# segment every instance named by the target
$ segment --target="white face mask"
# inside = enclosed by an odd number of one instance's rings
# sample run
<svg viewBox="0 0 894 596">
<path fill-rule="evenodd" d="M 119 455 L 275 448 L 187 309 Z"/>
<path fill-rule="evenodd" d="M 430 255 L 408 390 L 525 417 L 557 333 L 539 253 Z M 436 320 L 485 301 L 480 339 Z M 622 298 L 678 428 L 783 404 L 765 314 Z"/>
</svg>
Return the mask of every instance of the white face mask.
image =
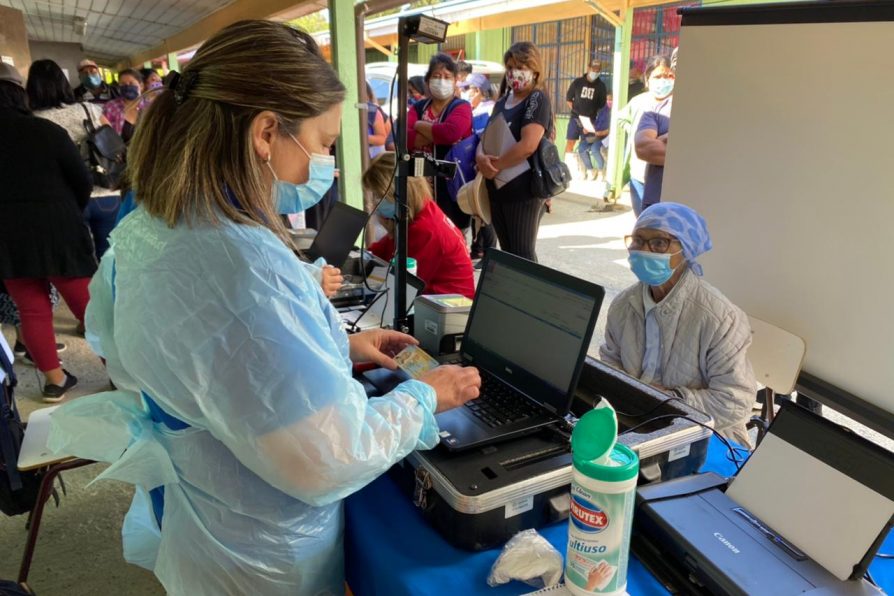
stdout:
<svg viewBox="0 0 894 596">
<path fill-rule="evenodd" d="M 591 71 L 587 73 L 587 78 L 590 82 L 594 82 L 598 78 L 599 74 Z"/>
<path fill-rule="evenodd" d="M 455 87 L 455 82 L 451 79 L 431 79 L 429 82 L 429 88 L 433 97 L 441 100 L 450 98 L 454 95 Z"/>
</svg>

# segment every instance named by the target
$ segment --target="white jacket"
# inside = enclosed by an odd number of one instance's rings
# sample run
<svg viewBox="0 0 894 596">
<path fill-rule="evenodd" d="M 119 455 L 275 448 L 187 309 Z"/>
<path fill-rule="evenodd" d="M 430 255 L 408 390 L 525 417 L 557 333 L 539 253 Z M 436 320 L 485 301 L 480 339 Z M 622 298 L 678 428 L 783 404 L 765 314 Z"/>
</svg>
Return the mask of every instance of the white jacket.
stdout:
<svg viewBox="0 0 894 596">
<path fill-rule="evenodd" d="M 656 307 L 656 315 L 661 335 L 661 385 L 680 394 L 689 405 L 712 416 L 719 433 L 745 446 L 751 445 L 745 426 L 755 399 L 756 380 L 746 351 L 751 341 L 750 327 L 745 313 L 704 280 L 687 270 L 673 289 Z M 642 365 L 645 348 L 645 322 L 642 284 L 638 283 L 623 291 L 613 302 L 608 312 L 604 344 L 600 348 L 600 356 L 603 361 L 640 379 L 643 373 Z"/>
</svg>

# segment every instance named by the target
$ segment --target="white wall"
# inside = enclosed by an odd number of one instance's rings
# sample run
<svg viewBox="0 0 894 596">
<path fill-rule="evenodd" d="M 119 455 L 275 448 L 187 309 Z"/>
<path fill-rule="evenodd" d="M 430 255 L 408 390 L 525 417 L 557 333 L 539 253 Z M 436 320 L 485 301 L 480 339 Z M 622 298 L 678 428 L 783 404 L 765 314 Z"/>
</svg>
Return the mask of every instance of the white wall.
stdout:
<svg viewBox="0 0 894 596">
<path fill-rule="evenodd" d="M 77 71 L 77 65 L 85 57 L 80 44 L 72 43 L 42 42 L 36 41 L 29 41 L 32 62 L 43 59 L 49 59 L 55 61 L 63 70 L 67 70 L 69 77 L 69 81 L 72 87 L 77 87 L 80 83 Z"/>
<path fill-rule="evenodd" d="M 748 313 L 804 337 L 808 346 L 804 370 L 894 413 L 894 282 L 894 150 L 894 85 L 887 48 L 894 37 L 893 22 L 683 26 L 662 200 L 689 203 L 706 217 L 716 248 L 701 259 L 708 279 Z"/>
</svg>

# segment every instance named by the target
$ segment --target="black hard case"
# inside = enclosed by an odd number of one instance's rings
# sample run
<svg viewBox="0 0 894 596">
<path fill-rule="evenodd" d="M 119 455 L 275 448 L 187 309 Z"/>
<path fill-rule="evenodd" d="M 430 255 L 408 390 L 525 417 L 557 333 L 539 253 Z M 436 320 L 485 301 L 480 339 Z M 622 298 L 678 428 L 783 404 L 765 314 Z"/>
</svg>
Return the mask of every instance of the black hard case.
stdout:
<svg viewBox="0 0 894 596">
<path fill-rule="evenodd" d="M 450 453 L 444 448 L 415 452 L 391 470 L 392 477 L 423 511 L 424 516 L 452 545 L 469 550 L 482 550 L 501 544 L 520 530 L 540 527 L 567 517 L 569 488 L 572 476 L 569 427 L 542 430 L 535 434 L 462 453 Z M 677 418 L 663 418 L 619 437 L 619 441 L 635 450 L 641 459 L 641 484 L 688 475 L 696 472 L 705 461 L 711 431 L 692 420 L 711 427 L 713 419 L 678 400 L 668 400 L 669 396 L 590 357 L 585 364 L 571 412 L 578 416 L 590 409 L 604 395 L 619 413 L 619 433 L 658 416 L 674 414 Z M 643 415 L 630 417 L 619 412 Z"/>
</svg>

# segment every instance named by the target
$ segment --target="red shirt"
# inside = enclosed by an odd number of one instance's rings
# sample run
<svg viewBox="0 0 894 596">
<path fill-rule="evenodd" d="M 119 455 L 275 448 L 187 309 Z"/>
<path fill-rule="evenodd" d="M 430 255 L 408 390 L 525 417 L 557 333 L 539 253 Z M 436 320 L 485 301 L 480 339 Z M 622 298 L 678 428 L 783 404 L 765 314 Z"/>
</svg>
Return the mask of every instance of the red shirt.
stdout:
<svg viewBox="0 0 894 596">
<path fill-rule="evenodd" d="M 439 121 L 442 114 L 434 115 L 430 104 L 423 113 L 423 121 L 432 123 L 432 134 L 435 144 L 444 148 L 444 152 L 456 143 L 472 134 L 472 107 L 467 101 L 461 101 L 447 116 L 443 122 Z M 416 133 L 414 126 L 418 119 L 416 107 L 411 107 L 408 111 L 408 148 L 412 152 L 415 145 Z M 432 149 L 430 144 L 423 149 L 431 155 Z M 446 110 L 447 106 L 442 109 Z"/>
<path fill-rule="evenodd" d="M 409 225 L 408 256 L 415 259 L 417 263 L 418 276 L 426 283 L 423 294 L 460 294 L 473 299 L 475 291 L 472 264 L 463 234 L 450 220 L 433 200 L 428 200 L 423 208 Z M 369 248 L 372 253 L 388 262 L 392 259 L 396 249 L 394 239 L 389 235 L 372 244 Z"/>
</svg>

